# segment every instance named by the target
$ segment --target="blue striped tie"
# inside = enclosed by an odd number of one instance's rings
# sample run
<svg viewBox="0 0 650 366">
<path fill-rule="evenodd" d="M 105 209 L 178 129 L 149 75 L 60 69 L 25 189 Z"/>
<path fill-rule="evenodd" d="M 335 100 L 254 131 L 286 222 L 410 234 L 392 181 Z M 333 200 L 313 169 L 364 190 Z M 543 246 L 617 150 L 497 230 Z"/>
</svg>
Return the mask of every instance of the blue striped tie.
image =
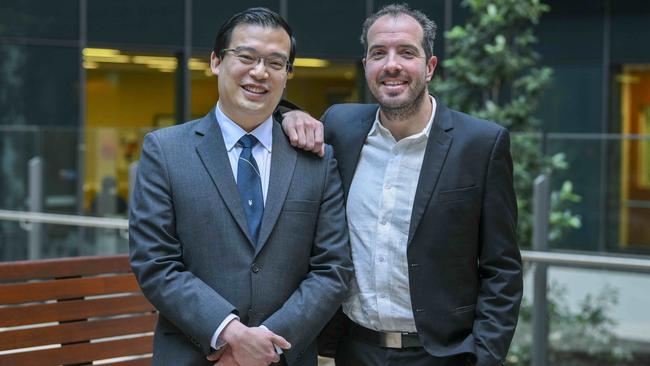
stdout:
<svg viewBox="0 0 650 366">
<path fill-rule="evenodd" d="M 263 214 L 264 206 L 262 189 L 260 172 L 257 164 L 252 154 L 252 149 L 258 142 L 255 136 L 248 134 L 240 137 L 239 144 L 242 148 L 238 161 L 237 184 L 244 212 L 246 216 L 249 234 L 257 246 L 257 242 Z"/>
</svg>

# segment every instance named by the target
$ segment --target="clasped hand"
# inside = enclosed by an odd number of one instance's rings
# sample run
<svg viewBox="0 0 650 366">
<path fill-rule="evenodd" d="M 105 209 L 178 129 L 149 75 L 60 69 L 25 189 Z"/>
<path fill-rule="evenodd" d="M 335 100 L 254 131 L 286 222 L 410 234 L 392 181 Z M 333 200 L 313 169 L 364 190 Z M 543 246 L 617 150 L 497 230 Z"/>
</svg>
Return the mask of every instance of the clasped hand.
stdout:
<svg viewBox="0 0 650 366">
<path fill-rule="evenodd" d="M 215 361 L 215 366 L 267 366 L 280 361 L 280 356 L 276 351 L 274 345 L 286 350 L 291 347 L 290 343 L 285 339 L 267 329 L 259 327 L 248 327 L 237 320 L 233 320 L 223 330 L 220 338 L 227 342 L 227 345 L 207 356 L 208 361 Z"/>
</svg>

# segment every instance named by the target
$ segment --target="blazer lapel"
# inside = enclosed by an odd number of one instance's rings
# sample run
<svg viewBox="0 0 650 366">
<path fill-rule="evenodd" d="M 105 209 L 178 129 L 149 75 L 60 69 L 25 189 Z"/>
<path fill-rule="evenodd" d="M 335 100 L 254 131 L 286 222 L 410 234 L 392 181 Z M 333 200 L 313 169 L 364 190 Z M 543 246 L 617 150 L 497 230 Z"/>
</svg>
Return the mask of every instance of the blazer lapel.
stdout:
<svg viewBox="0 0 650 366">
<path fill-rule="evenodd" d="M 338 155 L 343 157 L 337 159 L 346 201 L 351 184 L 365 141 L 375 119 L 377 110 L 375 108 L 373 112 L 368 114 L 355 129 L 351 129 L 339 146 L 335 146 L 335 152 L 340 151 Z"/>
<path fill-rule="evenodd" d="M 453 128 L 449 110 L 439 102 L 437 105 L 433 123 L 426 147 L 413 205 L 409 231 L 408 244 L 409 246 L 420 222 L 423 214 L 430 200 L 439 178 L 441 170 L 445 163 L 448 151 L 452 143 L 452 135 L 447 132 Z"/>
<path fill-rule="evenodd" d="M 278 219 L 281 209 L 283 206 L 290 186 L 297 158 L 297 153 L 290 145 L 279 124 L 274 121 L 273 128 L 273 141 L 271 159 L 271 166 L 269 182 L 264 212 L 261 225 L 258 242 L 255 255 L 257 255 L 263 247 L 268 239 Z"/>
<path fill-rule="evenodd" d="M 204 166 L 218 190 L 223 200 L 237 223 L 248 239 L 250 244 L 255 248 L 255 243 L 251 238 L 248 231 L 246 218 L 240 201 L 240 197 L 227 153 L 224 141 L 213 109 L 198 125 L 194 132 L 198 135 L 203 136 L 197 145 L 196 150 Z"/>
</svg>

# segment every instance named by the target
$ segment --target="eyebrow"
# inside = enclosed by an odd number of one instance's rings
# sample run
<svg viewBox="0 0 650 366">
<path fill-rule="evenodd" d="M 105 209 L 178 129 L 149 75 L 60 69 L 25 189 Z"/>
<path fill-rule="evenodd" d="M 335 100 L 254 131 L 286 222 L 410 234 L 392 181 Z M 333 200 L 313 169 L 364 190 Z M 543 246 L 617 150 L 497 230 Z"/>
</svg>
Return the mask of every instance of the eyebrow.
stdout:
<svg viewBox="0 0 650 366">
<path fill-rule="evenodd" d="M 409 44 L 401 44 L 397 46 L 397 48 L 402 49 L 409 49 L 414 50 L 420 52 L 419 48 L 417 46 Z M 368 52 L 378 49 L 384 48 L 388 48 L 387 46 L 383 45 L 372 45 L 368 50 Z"/>
<path fill-rule="evenodd" d="M 420 50 L 419 47 L 412 45 L 408 44 L 410 45 L 400 45 L 400 48 L 404 48 L 414 50 L 418 52 L 419 54 Z"/>
</svg>

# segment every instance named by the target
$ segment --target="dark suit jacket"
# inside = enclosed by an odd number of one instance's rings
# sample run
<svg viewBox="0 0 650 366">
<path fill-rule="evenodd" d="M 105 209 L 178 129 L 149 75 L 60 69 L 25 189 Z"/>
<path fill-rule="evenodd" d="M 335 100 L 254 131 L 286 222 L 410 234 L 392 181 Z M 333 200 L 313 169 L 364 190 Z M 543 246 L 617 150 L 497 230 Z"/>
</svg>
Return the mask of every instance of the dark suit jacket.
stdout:
<svg viewBox="0 0 650 366">
<path fill-rule="evenodd" d="M 452 110 L 438 103 L 420 174 L 411 217 L 407 252 L 411 301 L 416 325 L 423 347 L 433 356 L 444 356 L 467 353 L 475 354 L 479 365 L 496 365 L 504 361 L 515 329 L 522 292 L 522 271 L 520 254 L 516 242 L 517 207 L 513 184 L 512 162 L 509 150 L 509 134 L 505 129 L 493 123 L 480 120 Z M 374 121 L 378 106 L 366 104 L 333 105 L 322 117 L 325 127 L 325 140 L 334 147 L 346 197 L 348 193 L 363 145 Z"/>
<path fill-rule="evenodd" d="M 288 365 L 316 365 L 315 337 L 340 304 L 347 289 L 352 270 L 340 180 L 330 147 L 324 159 L 292 148 L 276 122 L 273 128 L 273 146 L 269 187 L 257 247 L 249 237 L 243 209 L 218 123 L 213 110 L 204 118 L 148 134 L 145 139 L 130 211 L 130 253 L 133 270 L 145 295 L 161 313 L 154 337 L 154 365 L 209 365 L 205 358 L 210 352 L 210 340 L 217 327 L 228 314 L 235 313 L 249 326 L 265 325 L 272 331 L 286 338 L 293 346 L 286 354 Z"/>
</svg>

